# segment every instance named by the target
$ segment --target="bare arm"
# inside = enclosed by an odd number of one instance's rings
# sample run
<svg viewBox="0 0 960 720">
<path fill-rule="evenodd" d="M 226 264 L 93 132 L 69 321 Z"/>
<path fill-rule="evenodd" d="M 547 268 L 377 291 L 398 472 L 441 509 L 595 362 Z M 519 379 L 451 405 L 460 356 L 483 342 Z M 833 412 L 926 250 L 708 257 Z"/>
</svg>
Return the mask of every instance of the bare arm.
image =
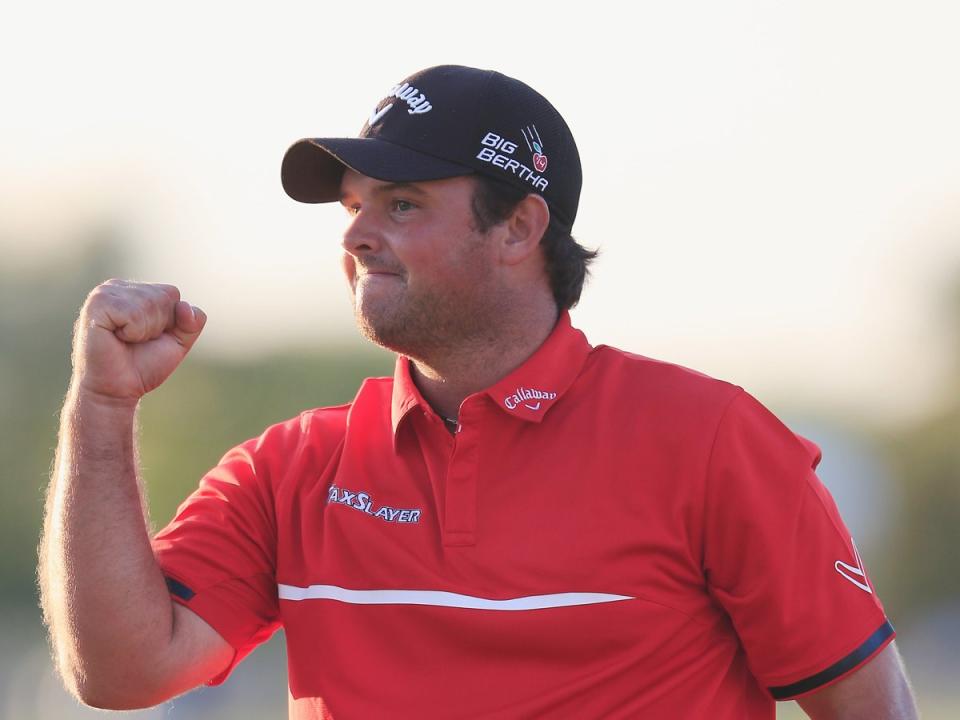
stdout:
<svg viewBox="0 0 960 720">
<path fill-rule="evenodd" d="M 918 712 L 901 660 L 894 643 L 887 647 L 865 665 L 839 682 L 796 700 L 805 712 L 814 720 L 917 720 Z"/>
<path fill-rule="evenodd" d="M 163 577 L 151 549 L 136 461 L 135 416 L 139 398 L 162 383 L 182 360 L 202 330 L 206 316 L 179 299 L 179 292 L 171 286 L 110 281 L 94 290 L 85 303 L 75 328 L 72 381 L 62 412 L 57 457 L 48 491 L 39 569 L 41 599 L 59 669 L 69 689 L 87 704 L 115 709 L 152 706 L 205 681 L 227 666 L 234 650 L 195 614 L 171 601 Z"/>
</svg>

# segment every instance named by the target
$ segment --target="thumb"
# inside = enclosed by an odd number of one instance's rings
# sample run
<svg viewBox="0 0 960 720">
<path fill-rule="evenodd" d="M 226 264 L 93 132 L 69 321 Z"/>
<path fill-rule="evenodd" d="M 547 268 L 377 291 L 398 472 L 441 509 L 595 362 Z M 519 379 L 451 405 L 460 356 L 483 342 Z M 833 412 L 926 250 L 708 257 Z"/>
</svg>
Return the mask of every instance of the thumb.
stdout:
<svg viewBox="0 0 960 720">
<path fill-rule="evenodd" d="M 174 321 L 172 327 L 168 328 L 168 332 L 176 339 L 177 343 L 183 347 L 185 352 L 189 351 L 192 346 L 198 338 L 207 320 L 206 314 L 199 308 L 191 305 L 184 301 L 178 301 L 174 308 Z"/>
</svg>

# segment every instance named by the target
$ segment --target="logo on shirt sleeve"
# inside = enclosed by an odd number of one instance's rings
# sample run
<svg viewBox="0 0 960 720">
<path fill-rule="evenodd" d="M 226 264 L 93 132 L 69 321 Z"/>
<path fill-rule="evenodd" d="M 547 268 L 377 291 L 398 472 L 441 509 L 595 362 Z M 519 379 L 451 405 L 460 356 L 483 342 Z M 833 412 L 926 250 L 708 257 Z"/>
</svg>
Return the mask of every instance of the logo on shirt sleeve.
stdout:
<svg viewBox="0 0 960 720">
<path fill-rule="evenodd" d="M 838 573 L 847 580 L 868 593 L 872 594 L 873 592 L 869 585 L 865 572 L 861 558 L 852 538 L 850 543 L 853 547 L 856 565 L 850 565 L 838 559 L 835 563 L 835 568 Z"/>
</svg>

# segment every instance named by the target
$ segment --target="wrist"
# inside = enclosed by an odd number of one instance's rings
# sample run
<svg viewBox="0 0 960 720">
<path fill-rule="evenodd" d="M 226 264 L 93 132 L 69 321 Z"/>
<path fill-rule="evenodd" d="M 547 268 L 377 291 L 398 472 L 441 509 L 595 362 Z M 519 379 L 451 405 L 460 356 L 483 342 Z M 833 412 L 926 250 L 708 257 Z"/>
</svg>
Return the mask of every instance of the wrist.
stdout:
<svg viewBox="0 0 960 720">
<path fill-rule="evenodd" d="M 68 393 L 68 399 L 81 406 L 106 412 L 124 414 L 134 414 L 139 404 L 140 398 L 132 397 L 118 397 L 100 392 L 85 385 L 81 379 L 73 378 Z"/>
</svg>

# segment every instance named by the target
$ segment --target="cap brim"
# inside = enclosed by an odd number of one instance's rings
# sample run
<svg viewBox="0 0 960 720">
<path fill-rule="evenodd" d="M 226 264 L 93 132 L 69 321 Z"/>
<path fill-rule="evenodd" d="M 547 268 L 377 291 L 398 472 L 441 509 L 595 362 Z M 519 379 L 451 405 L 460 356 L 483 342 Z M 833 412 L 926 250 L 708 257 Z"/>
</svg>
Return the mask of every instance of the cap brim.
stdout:
<svg viewBox="0 0 960 720">
<path fill-rule="evenodd" d="M 283 159 L 281 170 L 282 185 L 287 194 L 295 200 L 307 203 L 320 203 L 337 201 L 340 196 L 340 184 L 345 166 L 369 177 L 390 182 L 415 182 L 461 176 L 474 172 L 472 168 L 436 158 L 378 138 L 318 138 L 297 140 L 287 151 Z"/>
</svg>

